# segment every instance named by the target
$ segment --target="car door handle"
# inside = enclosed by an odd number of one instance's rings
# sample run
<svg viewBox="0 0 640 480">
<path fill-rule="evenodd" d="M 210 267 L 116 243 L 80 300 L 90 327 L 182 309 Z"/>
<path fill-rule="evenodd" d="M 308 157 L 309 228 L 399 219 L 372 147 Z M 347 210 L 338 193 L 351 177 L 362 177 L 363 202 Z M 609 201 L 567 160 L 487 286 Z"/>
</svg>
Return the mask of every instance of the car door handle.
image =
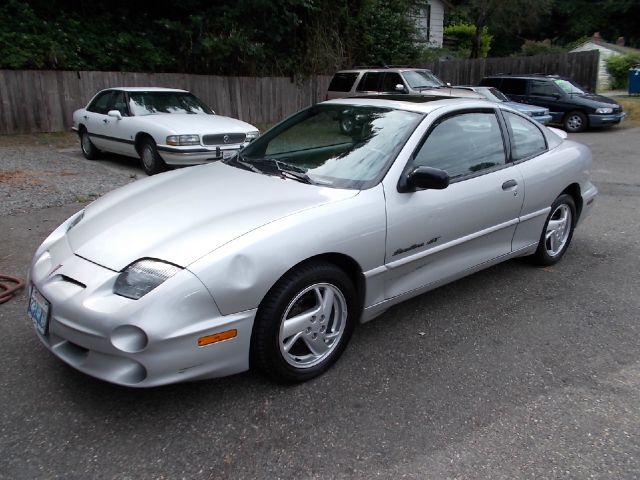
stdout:
<svg viewBox="0 0 640 480">
<path fill-rule="evenodd" d="M 516 188 L 518 184 L 516 180 L 513 179 L 505 181 L 502 185 L 502 189 L 506 191 L 512 190 Z"/>
<path fill-rule="evenodd" d="M 88 117 L 87 115 L 84 115 L 84 118 L 85 120 L 89 118 Z"/>
<path fill-rule="evenodd" d="M 103 121 L 106 125 L 108 123 L 108 119 L 103 119 Z"/>
</svg>

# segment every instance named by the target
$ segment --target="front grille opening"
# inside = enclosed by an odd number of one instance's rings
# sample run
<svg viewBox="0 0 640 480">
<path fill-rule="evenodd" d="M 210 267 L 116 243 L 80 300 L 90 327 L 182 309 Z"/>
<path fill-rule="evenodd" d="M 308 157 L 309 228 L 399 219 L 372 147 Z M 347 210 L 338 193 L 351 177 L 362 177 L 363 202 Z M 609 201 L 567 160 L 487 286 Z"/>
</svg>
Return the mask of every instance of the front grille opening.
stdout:
<svg viewBox="0 0 640 480">
<path fill-rule="evenodd" d="M 205 145 L 222 146 L 236 144 L 245 142 L 246 138 L 246 133 L 226 133 L 224 134 L 211 134 L 202 136 L 204 146 Z"/>
</svg>

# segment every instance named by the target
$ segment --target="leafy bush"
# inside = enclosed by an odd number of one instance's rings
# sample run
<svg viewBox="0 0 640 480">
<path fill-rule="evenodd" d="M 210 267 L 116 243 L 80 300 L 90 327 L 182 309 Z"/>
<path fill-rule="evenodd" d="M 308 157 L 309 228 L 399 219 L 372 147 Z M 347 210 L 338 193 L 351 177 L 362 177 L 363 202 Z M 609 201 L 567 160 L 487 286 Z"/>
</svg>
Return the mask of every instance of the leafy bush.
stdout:
<svg viewBox="0 0 640 480">
<path fill-rule="evenodd" d="M 555 54 L 567 52 L 565 48 L 555 45 L 553 45 L 549 39 L 546 39 L 542 41 L 525 40 L 518 55 L 521 56 L 530 56 L 548 54 Z"/>
<path fill-rule="evenodd" d="M 618 55 L 611 55 L 606 61 L 607 72 L 611 75 L 611 80 L 612 80 L 610 85 L 611 89 L 627 89 L 628 85 L 628 81 L 629 69 L 637 65 L 640 65 L 640 53 L 628 53 L 630 54 Z"/>
<path fill-rule="evenodd" d="M 455 23 L 444 28 L 444 35 L 446 36 L 455 38 L 457 42 L 457 50 L 460 57 L 468 58 L 470 54 L 476 32 L 476 28 L 474 25 L 467 23 Z M 486 58 L 490 49 L 491 43 L 493 36 L 488 33 L 487 27 L 484 27 L 481 34 L 480 57 Z"/>
</svg>

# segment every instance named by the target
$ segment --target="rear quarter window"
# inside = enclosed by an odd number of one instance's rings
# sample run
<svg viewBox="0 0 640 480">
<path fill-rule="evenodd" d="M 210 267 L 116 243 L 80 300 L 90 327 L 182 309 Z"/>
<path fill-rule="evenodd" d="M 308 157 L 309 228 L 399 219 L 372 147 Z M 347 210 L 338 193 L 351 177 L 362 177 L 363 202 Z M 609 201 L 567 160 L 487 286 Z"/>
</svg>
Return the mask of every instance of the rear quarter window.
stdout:
<svg viewBox="0 0 640 480">
<path fill-rule="evenodd" d="M 349 73 L 339 73 L 335 74 L 329 85 L 328 89 L 329 91 L 344 92 L 349 92 L 353 86 L 357 78 L 358 74 L 357 72 L 353 72 Z"/>
<path fill-rule="evenodd" d="M 524 79 L 504 78 L 501 85 L 499 89 L 504 93 L 509 95 L 526 95 L 526 80 Z"/>
</svg>

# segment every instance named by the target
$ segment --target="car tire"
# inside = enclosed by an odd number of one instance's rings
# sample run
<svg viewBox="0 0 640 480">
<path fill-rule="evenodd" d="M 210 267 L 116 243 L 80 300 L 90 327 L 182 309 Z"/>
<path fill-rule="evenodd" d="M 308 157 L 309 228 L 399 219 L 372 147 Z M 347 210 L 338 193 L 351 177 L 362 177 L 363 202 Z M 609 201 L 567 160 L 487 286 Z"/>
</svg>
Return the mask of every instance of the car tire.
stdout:
<svg viewBox="0 0 640 480">
<path fill-rule="evenodd" d="M 588 121 L 587 116 L 583 113 L 579 111 L 572 111 L 567 114 L 564 119 L 564 127 L 567 132 L 574 133 L 582 132 L 586 129 L 588 125 Z"/>
<path fill-rule="evenodd" d="M 543 228 L 537 249 L 532 258 L 535 264 L 542 266 L 547 266 L 552 265 L 560 261 L 568 248 L 572 238 L 575 226 L 577 220 L 575 202 L 571 196 L 567 194 L 561 194 L 553 203 L 549 215 L 546 220 Z"/>
<path fill-rule="evenodd" d="M 92 143 L 89 135 L 86 129 L 82 128 L 79 135 L 80 137 L 81 148 L 83 156 L 87 159 L 92 160 L 98 159 L 100 156 L 100 150 Z"/>
<path fill-rule="evenodd" d="M 305 381 L 324 373 L 343 353 L 352 334 L 359 310 L 356 293 L 353 284 L 345 272 L 333 264 L 319 261 L 304 264 L 285 274 L 270 290 L 259 307 L 253 327 L 251 346 L 251 366 L 259 369 L 276 381 L 284 383 L 293 383 Z"/>
<path fill-rule="evenodd" d="M 167 166 L 158 153 L 156 144 L 150 137 L 142 141 L 139 153 L 140 155 L 141 165 L 144 171 L 149 175 L 154 175 L 163 172 L 167 170 Z"/>
</svg>

